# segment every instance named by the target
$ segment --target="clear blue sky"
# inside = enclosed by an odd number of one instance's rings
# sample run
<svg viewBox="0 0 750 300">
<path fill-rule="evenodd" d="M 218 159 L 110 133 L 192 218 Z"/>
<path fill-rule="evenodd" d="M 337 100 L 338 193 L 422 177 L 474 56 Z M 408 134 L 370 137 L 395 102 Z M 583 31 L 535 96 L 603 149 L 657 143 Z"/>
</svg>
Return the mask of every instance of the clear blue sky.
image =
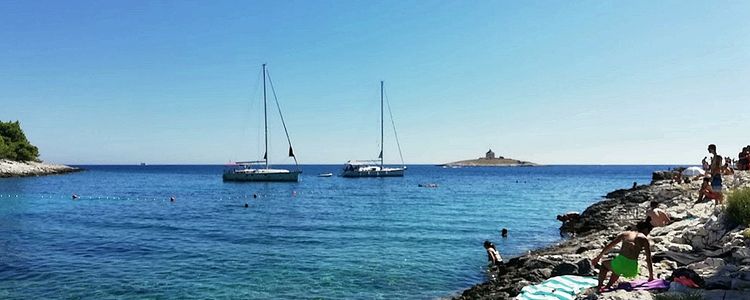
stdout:
<svg viewBox="0 0 750 300">
<path fill-rule="evenodd" d="M 20 120 L 30 140 L 41 149 L 43 159 L 63 163 L 216 163 L 259 158 L 259 65 L 268 62 L 298 157 L 302 163 L 342 163 L 348 160 L 377 157 L 379 81 L 384 79 L 407 163 L 437 163 L 477 157 L 490 147 L 500 155 L 543 163 L 699 163 L 707 143 L 717 143 L 722 154 L 735 156 L 742 145 L 750 144 L 748 117 L 750 100 L 750 1 L 196 1 L 0 1 L 0 120 Z M 287 163 L 285 142 L 276 113 L 271 120 L 272 162 Z M 386 161 L 399 161 L 390 130 L 386 138 Z"/>
</svg>

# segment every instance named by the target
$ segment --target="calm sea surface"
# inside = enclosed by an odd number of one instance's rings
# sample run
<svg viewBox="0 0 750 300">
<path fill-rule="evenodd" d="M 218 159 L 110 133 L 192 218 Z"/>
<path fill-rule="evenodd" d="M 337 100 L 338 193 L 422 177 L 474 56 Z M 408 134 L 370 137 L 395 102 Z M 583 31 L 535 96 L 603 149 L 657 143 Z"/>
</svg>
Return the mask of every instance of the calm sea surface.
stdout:
<svg viewBox="0 0 750 300">
<path fill-rule="evenodd" d="M 320 165 L 305 167 L 299 183 L 225 183 L 220 179 L 223 166 L 83 166 L 89 171 L 67 175 L 0 180 L 0 299 L 112 299 L 116 298 L 195 299 L 341 298 L 426 299 L 449 296 L 485 279 L 486 255 L 481 243 L 486 239 L 494 241 L 506 259 L 558 240 L 556 213 L 582 210 L 611 190 L 630 187 L 633 182 L 649 183 L 651 172 L 666 166 L 551 166 L 527 168 L 443 168 L 431 166 L 410 166 L 405 178 L 320 178 L 317 174 L 326 172 L 339 173 L 340 166 Z M 419 183 L 437 183 L 437 188 L 418 188 Z M 498 233 L 505 226 L 511 232 L 505 240 Z M 83 198 L 73 201 L 70 196 L 74 192 Z"/>
</svg>

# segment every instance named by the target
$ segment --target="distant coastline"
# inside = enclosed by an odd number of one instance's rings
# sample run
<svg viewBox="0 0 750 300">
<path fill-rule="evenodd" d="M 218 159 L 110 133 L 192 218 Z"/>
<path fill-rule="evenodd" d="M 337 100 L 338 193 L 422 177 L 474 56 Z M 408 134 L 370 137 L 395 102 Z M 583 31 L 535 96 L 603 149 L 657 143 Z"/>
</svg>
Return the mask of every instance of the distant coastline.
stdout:
<svg viewBox="0 0 750 300">
<path fill-rule="evenodd" d="M 0 178 L 15 177 L 38 176 L 44 175 L 68 173 L 73 172 L 80 171 L 82 169 L 63 165 L 51 164 L 45 164 L 39 160 L 39 152 L 38 148 L 30 143 L 22 129 L 19 121 L 9 122 L 0 121 Z"/>
<path fill-rule="evenodd" d="M 494 152 L 490 149 L 484 156 L 476 159 L 465 160 L 452 162 L 438 165 L 438 166 L 449 167 L 526 167 L 537 166 L 539 165 L 531 162 L 508 158 L 502 156 L 496 157 Z"/>
<path fill-rule="evenodd" d="M 18 177 L 41 176 L 45 175 L 62 174 L 81 171 L 84 170 L 80 168 L 57 164 L 49 164 L 41 162 L 29 161 L 15 161 L 4 159 L 0 159 L 0 178 Z"/>
</svg>

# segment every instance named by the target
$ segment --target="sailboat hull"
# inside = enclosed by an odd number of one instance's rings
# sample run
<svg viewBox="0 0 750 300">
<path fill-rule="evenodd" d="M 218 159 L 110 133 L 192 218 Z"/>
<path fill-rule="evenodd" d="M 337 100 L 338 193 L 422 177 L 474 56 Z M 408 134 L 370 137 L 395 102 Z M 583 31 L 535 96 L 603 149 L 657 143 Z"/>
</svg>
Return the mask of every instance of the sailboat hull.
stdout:
<svg viewBox="0 0 750 300">
<path fill-rule="evenodd" d="M 291 172 L 279 173 L 256 173 L 234 172 L 228 172 L 223 174 L 223 180 L 226 181 L 249 182 L 298 182 L 298 177 L 301 172 L 299 171 L 289 171 Z"/>
<path fill-rule="evenodd" d="M 344 171 L 341 175 L 343 177 L 353 178 L 362 177 L 403 177 L 405 169 L 390 169 L 388 170 L 369 170 L 365 171 L 355 170 Z"/>
</svg>

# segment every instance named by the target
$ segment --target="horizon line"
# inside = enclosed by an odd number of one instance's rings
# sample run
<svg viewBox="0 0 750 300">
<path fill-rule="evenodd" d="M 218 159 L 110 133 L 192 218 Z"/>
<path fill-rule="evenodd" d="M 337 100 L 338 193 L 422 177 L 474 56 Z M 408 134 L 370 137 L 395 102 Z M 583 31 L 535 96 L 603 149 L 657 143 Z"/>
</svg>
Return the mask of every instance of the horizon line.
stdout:
<svg viewBox="0 0 750 300">
<path fill-rule="evenodd" d="M 691 164 L 687 163 L 554 163 L 550 164 L 540 164 L 529 166 L 459 166 L 459 168 L 501 168 L 505 167 L 509 168 L 522 167 L 520 168 L 553 166 L 668 166 L 701 165 L 697 163 Z M 74 164 L 65 164 L 72 166 L 229 166 L 229 164 L 207 163 L 157 163 L 141 165 L 141 163 L 76 163 Z M 447 163 L 414 163 L 412 164 L 404 164 L 408 166 L 441 166 Z M 345 165 L 340 163 L 306 163 L 298 165 L 303 166 L 328 165 L 330 166 Z M 278 166 L 294 166 L 294 164 L 272 164 Z M 401 165 L 399 164 L 390 164 L 386 163 L 386 165 Z"/>
</svg>

